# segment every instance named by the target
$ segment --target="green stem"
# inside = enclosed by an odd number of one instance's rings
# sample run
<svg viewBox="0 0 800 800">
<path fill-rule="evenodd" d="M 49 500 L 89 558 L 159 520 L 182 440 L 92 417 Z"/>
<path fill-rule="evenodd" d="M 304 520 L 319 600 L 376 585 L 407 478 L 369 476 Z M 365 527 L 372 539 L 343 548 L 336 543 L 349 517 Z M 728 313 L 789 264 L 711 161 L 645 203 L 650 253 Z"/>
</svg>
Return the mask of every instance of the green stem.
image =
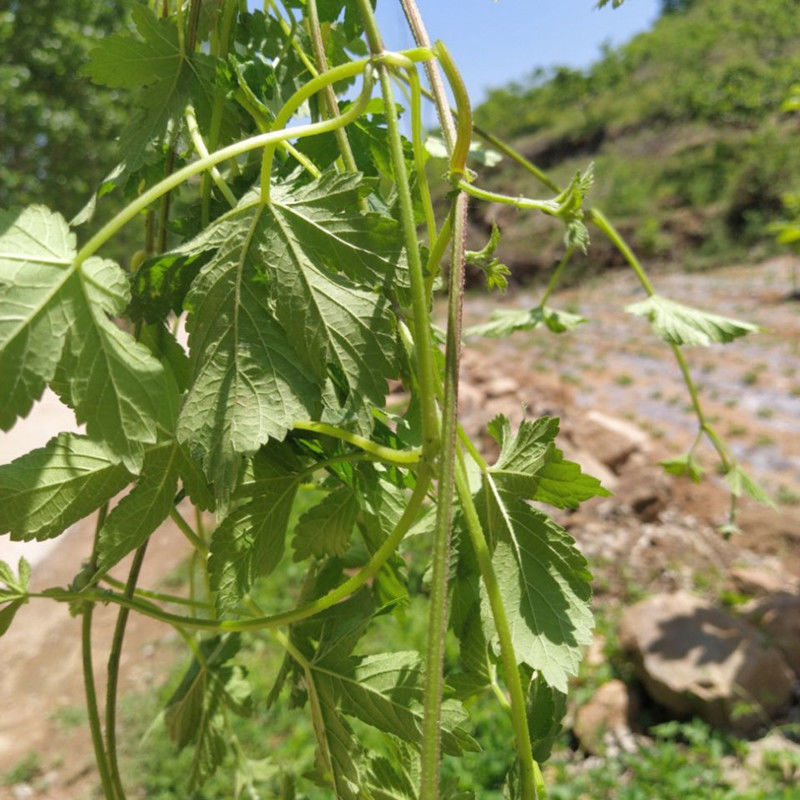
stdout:
<svg viewBox="0 0 800 800">
<path fill-rule="evenodd" d="M 202 158 L 208 157 L 209 153 L 198 126 L 194 108 L 190 103 L 185 110 L 185 117 L 190 136 L 198 155 Z M 231 207 L 236 207 L 237 199 L 215 165 L 209 171 L 212 179 Z M 208 225 L 208 211 L 204 203 L 202 214 L 204 228 Z M 209 176 L 207 172 L 203 177 L 204 183 Z M 207 200 L 203 194 L 202 201 Z"/>
<path fill-rule="evenodd" d="M 180 530 L 193 546 L 195 550 L 204 556 L 208 556 L 208 546 L 195 532 L 182 516 L 175 506 L 172 506 L 169 513 L 170 517 Z"/>
<path fill-rule="evenodd" d="M 48 598 L 63 602 L 82 600 L 105 603 L 112 602 L 136 611 L 144 615 L 172 625 L 190 629 L 220 632 L 239 632 L 259 630 L 285 626 L 313 616 L 337 604 L 351 595 L 373 578 L 394 553 L 416 518 L 426 498 L 431 479 L 430 469 L 422 464 L 417 477 L 417 484 L 400 519 L 392 532 L 361 570 L 325 595 L 297 608 L 271 616 L 241 620 L 220 620 L 193 618 L 166 612 L 153 604 L 136 597 L 127 598 L 122 594 L 106 591 L 91 590 L 80 592 L 58 589 L 51 589 L 44 592 L 27 594 L 28 598 Z"/>
<path fill-rule="evenodd" d="M 331 87 L 333 83 L 365 73 L 365 79 L 369 77 L 368 66 L 370 62 L 368 57 L 343 64 L 313 78 L 306 83 L 290 96 L 276 116 L 272 126 L 273 130 L 284 129 L 301 105 L 317 93 Z M 270 180 L 276 145 L 266 145 L 262 158 L 261 179 L 262 199 L 264 203 L 269 201 Z M 335 119 L 342 119 L 341 115 Z"/>
<path fill-rule="evenodd" d="M 429 247 L 432 247 L 437 237 L 435 215 L 425 167 L 425 155 L 422 134 L 421 89 L 418 73 L 415 68 L 407 71 L 411 92 L 411 131 L 417 181 L 425 217 L 427 235 Z"/>
<path fill-rule="evenodd" d="M 424 95 L 434 100 L 448 152 L 453 153 L 456 137 L 456 131 L 453 119 L 453 115 L 450 109 L 444 84 L 439 71 L 438 62 L 434 59 L 427 59 L 424 64 L 433 94 L 423 91 Z M 431 41 L 418 8 L 415 0 L 401 0 L 401 4 L 411 31 L 418 46 L 423 47 L 431 47 Z"/>
<path fill-rule="evenodd" d="M 114 785 L 111 778 L 107 756 L 105 751 L 100 720 L 92 659 L 92 649 L 91 634 L 94 603 L 85 596 L 92 592 L 73 592 L 74 600 L 83 601 L 81 642 L 82 648 L 82 669 L 88 719 L 95 758 L 104 794 L 107 800 L 115 800 L 116 796 Z M 95 529 L 93 548 L 89 564 L 91 573 L 96 571 L 98 536 L 108 512 L 108 502 L 99 511 Z"/>
<path fill-rule="evenodd" d="M 130 609 L 120 607 L 118 614 L 108 660 L 105 717 L 105 741 L 110 775 L 119 800 L 124 800 L 125 794 L 119 770 L 117 754 L 116 729 L 117 694 L 119 671 L 122 649 Z M 149 540 L 146 540 L 135 552 L 124 591 L 125 596 L 130 597 L 134 594 Z"/>
<path fill-rule="evenodd" d="M 430 50 L 423 48 L 413 48 L 398 53 L 378 51 L 370 58 L 354 60 L 335 67 L 323 74 L 319 74 L 310 80 L 289 98 L 279 112 L 272 126 L 274 130 L 284 128 L 301 105 L 316 93 L 337 82 L 364 73 L 369 76 L 369 66 L 375 62 L 378 66 L 382 80 L 388 64 L 406 69 L 416 61 L 430 57 Z M 261 178 L 262 195 L 264 202 L 268 202 L 271 170 L 276 145 L 272 144 L 265 147 L 262 163 Z M 356 114 L 352 115 L 353 105 L 347 111 L 335 119 L 340 120 L 347 118 L 346 125 L 361 115 L 364 108 L 360 108 Z M 387 113 L 387 123 L 389 116 L 394 116 L 396 122 L 396 110 L 393 106 Z M 333 130 L 344 125 L 338 125 L 329 129 Z"/>
<path fill-rule="evenodd" d="M 320 25 L 316 0 L 307 0 L 308 18 L 313 50 L 320 74 L 328 71 L 328 65 Z M 351 172 L 357 172 L 358 170 L 348 136 L 344 128 L 337 128 L 334 133 L 340 153 L 344 168 Z M 339 115 L 340 111 L 337 97 L 332 85 L 328 84 L 324 91 L 324 96 L 328 109 L 329 115 L 334 117 Z M 362 197 L 363 210 L 366 210 L 366 199 Z"/>
<path fill-rule="evenodd" d="M 193 601 L 187 598 L 146 589 L 136 588 L 135 595 L 146 600 L 152 600 L 177 605 L 181 605 L 200 608 L 207 611 L 211 609 L 210 604 L 197 601 Z M 115 589 L 124 590 L 126 585 L 123 581 L 119 581 L 108 575 L 104 575 L 101 580 Z"/>
<path fill-rule="evenodd" d="M 698 420 L 701 434 L 705 434 L 717 452 L 723 467 L 727 472 L 731 467 L 732 457 L 727 447 L 708 421 L 699 399 L 698 391 L 691 375 L 687 361 L 683 353 L 677 345 L 669 344 L 680 368 L 684 382 L 689 392 L 693 409 Z"/>
<path fill-rule="evenodd" d="M 565 252 L 562 258 L 553 273 L 550 279 L 540 302 L 539 307 L 544 307 L 547 301 L 550 297 L 555 289 L 566 266 L 575 249 L 570 247 Z"/>
<path fill-rule="evenodd" d="M 414 339 L 419 367 L 419 379 L 423 442 L 423 458 L 430 459 L 438 449 L 439 423 L 436 402 L 436 385 L 433 355 L 434 347 L 430 328 L 429 305 L 418 242 L 412 202 L 390 74 L 385 60 L 379 63 L 378 68 L 386 116 L 388 140 L 408 261 L 412 300 Z M 374 13 L 370 0 L 357 0 L 371 52 L 376 56 L 385 56 L 381 39 Z"/>
<path fill-rule="evenodd" d="M 633 270 L 645 291 L 650 296 L 655 295 L 655 290 L 639 261 L 620 234 L 600 210 L 596 208 L 590 208 L 587 213 L 588 220 L 601 230 L 606 237 L 610 240 L 623 256 Z"/>
<path fill-rule="evenodd" d="M 488 464 L 465 431 L 461 425 L 459 425 L 459 439 L 466 450 L 482 472 L 486 472 L 489 468 Z"/>
<path fill-rule="evenodd" d="M 93 671 L 91 636 L 92 618 L 94 607 L 92 603 L 87 602 L 82 613 L 82 667 L 88 719 L 95 756 L 104 795 L 109 800 L 113 800 L 117 797 L 106 757 L 98 709 L 98 703 Z"/>
<path fill-rule="evenodd" d="M 234 98 L 239 104 L 252 118 L 260 132 L 267 132 L 271 130 L 271 124 L 262 106 L 249 87 L 244 81 L 240 81 L 238 89 L 234 93 Z M 315 178 L 320 176 L 321 172 L 311 160 L 296 148 L 288 141 L 281 141 L 278 146 L 300 163 Z"/>
<path fill-rule="evenodd" d="M 238 0 L 224 0 L 223 5 L 221 26 L 219 35 L 215 37 L 215 46 L 211 47 L 214 54 L 223 60 L 227 57 L 233 30 L 233 22 L 238 6 Z M 222 86 L 215 86 L 209 129 L 209 144 L 212 151 L 218 148 L 221 130 L 225 99 L 225 94 Z M 210 177 L 208 173 L 203 175 L 201 187 L 201 222 L 204 228 L 208 225 L 210 217 L 210 183 L 213 176 L 213 171 Z"/>
<path fill-rule="evenodd" d="M 514 729 L 517 753 L 520 761 L 521 791 L 521 800 L 538 800 L 536 773 L 527 721 L 525 693 L 520 676 L 509 624 L 489 550 L 470 490 L 463 458 L 460 453 L 455 476 L 455 481 L 462 512 L 489 601 L 500 646 L 500 654 L 503 672 L 510 699 L 512 724 Z"/>
<path fill-rule="evenodd" d="M 473 130 L 475 134 L 529 172 L 547 188 L 557 194 L 562 191 L 559 187 L 547 174 L 507 143 L 498 137 L 477 125 L 473 125 Z"/>
<path fill-rule="evenodd" d="M 227 146 L 176 171 L 143 193 L 123 209 L 96 233 L 90 239 L 78 252 L 73 263 L 75 269 L 91 256 L 139 213 L 172 189 L 195 175 L 200 174 L 220 163 L 248 152 L 292 138 L 302 138 L 332 131 L 337 125 L 345 125 L 357 118 L 369 102 L 371 85 L 370 80 L 365 80 L 365 85 L 356 102 L 337 119 L 297 126 L 290 129 L 272 131 L 254 136 Z"/>
<path fill-rule="evenodd" d="M 685 357 L 679 346 L 674 344 L 669 344 L 680 370 L 686 387 L 689 392 L 693 409 L 701 430 L 707 437 L 719 456 L 721 464 L 726 471 L 730 469 L 733 461 L 730 452 L 725 444 L 708 421 L 699 399 L 698 392 Z M 623 238 L 599 209 L 593 208 L 588 211 L 588 219 L 600 229 L 617 248 L 631 267 L 648 296 L 656 295 L 655 289 L 641 264 Z"/>
<path fill-rule="evenodd" d="M 315 77 L 319 74 L 313 62 L 304 51 L 297 41 L 294 32 L 297 26 L 293 17 L 291 25 L 284 20 L 276 3 L 272 0 L 267 0 L 267 4 L 272 10 L 281 27 L 284 34 L 289 40 L 293 49 L 310 73 Z"/>
<path fill-rule="evenodd" d="M 421 777 L 420 800 L 435 800 L 439 797 L 441 732 L 441 706 L 444 682 L 444 652 L 448 620 L 447 615 L 448 581 L 450 566 L 450 543 L 452 523 L 455 463 L 456 457 L 458 391 L 464 281 L 464 258 L 466 231 L 467 197 L 459 192 L 453 201 L 453 241 L 448 292 L 448 318 L 442 420 L 442 447 L 440 451 L 436 516 L 432 557 L 432 577 L 429 604 L 428 644 L 426 650 L 421 756 Z"/>
<path fill-rule="evenodd" d="M 437 41 L 434 47 L 434 51 L 437 56 L 449 83 L 455 99 L 458 111 L 456 129 L 456 139 L 450 157 L 450 170 L 451 176 L 458 177 L 465 173 L 472 135 L 472 112 L 466 87 L 446 47 L 443 42 Z"/>
<path fill-rule="evenodd" d="M 537 210 L 550 215 L 558 214 L 559 204 L 553 200 L 543 200 L 533 199 L 522 196 L 515 197 L 482 189 L 471 184 L 464 180 L 460 180 L 457 184 L 458 188 L 476 198 L 487 202 L 507 204 L 526 210 Z"/>
<path fill-rule="evenodd" d="M 453 218 L 451 204 L 451 209 L 444 221 L 440 230 L 430 249 L 426 266 L 425 285 L 426 298 L 430 304 L 432 298 L 433 286 L 436 278 L 439 273 L 441 261 L 448 244 L 451 238 Z"/>
<path fill-rule="evenodd" d="M 414 464 L 420 461 L 421 455 L 420 449 L 416 448 L 404 451 L 398 450 L 377 444 L 364 437 L 326 423 L 310 421 L 295 421 L 292 429 L 318 433 L 338 439 L 353 445 L 382 461 L 393 464 L 404 465 Z"/>
</svg>

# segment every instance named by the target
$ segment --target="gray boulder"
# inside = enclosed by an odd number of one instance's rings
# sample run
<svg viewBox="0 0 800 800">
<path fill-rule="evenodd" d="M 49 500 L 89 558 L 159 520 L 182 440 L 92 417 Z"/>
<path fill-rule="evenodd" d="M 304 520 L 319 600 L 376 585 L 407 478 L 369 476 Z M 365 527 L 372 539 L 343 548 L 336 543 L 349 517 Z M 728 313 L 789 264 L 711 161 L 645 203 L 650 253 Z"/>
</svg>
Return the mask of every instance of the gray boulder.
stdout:
<svg viewBox="0 0 800 800">
<path fill-rule="evenodd" d="M 779 592 L 753 601 L 742 608 L 743 615 L 765 633 L 767 640 L 781 651 L 790 667 L 800 678 L 800 595 L 788 592 Z"/>
<path fill-rule="evenodd" d="M 697 715 L 713 725 L 744 733 L 752 731 L 767 721 L 791 699 L 794 676 L 780 650 L 766 644 L 760 633 L 751 625 L 702 599 L 682 591 L 670 594 L 659 594 L 634 605 L 623 613 L 620 630 L 620 644 L 631 656 L 639 677 L 648 693 L 655 701 L 679 716 Z"/>
</svg>

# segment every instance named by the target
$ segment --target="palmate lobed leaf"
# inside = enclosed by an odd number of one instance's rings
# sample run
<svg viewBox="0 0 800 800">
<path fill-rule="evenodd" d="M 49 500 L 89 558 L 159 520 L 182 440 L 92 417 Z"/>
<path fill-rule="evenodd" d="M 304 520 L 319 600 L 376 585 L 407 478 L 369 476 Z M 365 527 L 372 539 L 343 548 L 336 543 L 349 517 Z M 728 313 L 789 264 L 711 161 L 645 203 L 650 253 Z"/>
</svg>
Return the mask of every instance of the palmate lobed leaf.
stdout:
<svg viewBox="0 0 800 800">
<path fill-rule="evenodd" d="M 194 791 L 212 775 L 225 758 L 229 748 L 229 731 L 225 718 L 225 708 L 241 715 L 248 714 L 250 688 L 241 669 L 229 663 L 240 647 L 239 635 L 214 636 L 199 644 L 201 659 L 194 658 L 178 686 L 167 701 L 164 716 L 167 732 L 180 750 L 194 741 L 195 750 L 188 778 L 189 790 Z"/>
<path fill-rule="evenodd" d="M 309 700 L 312 710 L 311 716 L 317 743 L 317 772 L 320 785 L 333 788 L 335 800 L 362 800 L 361 779 L 359 764 L 361 748 L 348 723 L 339 712 L 336 706 L 335 690 L 327 676 L 313 673 L 307 676 Z"/>
<path fill-rule="evenodd" d="M 609 496 L 610 492 L 603 487 L 599 480 L 582 472 L 578 464 L 564 459 L 562 451 L 555 446 L 555 439 L 559 431 L 559 422 L 557 418 L 543 417 L 533 422 L 523 420 L 516 435 L 512 435 L 508 418 L 499 415 L 488 424 L 488 431 L 502 447 L 496 464 L 491 469 L 492 478 L 500 490 L 522 498 L 543 502 L 558 508 L 576 508 L 581 502 L 596 496 Z"/>
<path fill-rule="evenodd" d="M 232 496 L 233 509 L 220 523 L 212 535 L 208 565 L 209 575 L 216 605 L 221 612 L 234 608 L 248 592 L 257 578 L 268 575 L 279 563 L 284 551 L 286 531 L 292 506 L 301 478 L 298 472 L 298 461 L 285 445 L 272 444 L 256 455 L 253 461 L 252 472 Z"/>
<path fill-rule="evenodd" d="M 734 464 L 724 477 L 725 481 L 729 487 L 732 494 L 736 497 L 746 496 L 758 502 L 769 506 L 775 508 L 775 502 L 758 483 L 757 483 L 743 470 L 739 464 Z"/>
<path fill-rule="evenodd" d="M 544 306 L 526 310 L 512 310 L 500 309 L 493 311 L 488 322 L 469 327 L 465 331 L 466 336 L 480 336 L 492 338 L 501 338 L 509 335 L 517 331 L 532 330 L 544 324 L 553 333 L 560 333 L 573 330 L 587 321 L 582 316 Z"/>
<path fill-rule="evenodd" d="M 346 551 L 359 509 L 358 499 L 350 487 L 342 487 L 325 496 L 321 502 L 306 511 L 298 522 L 292 543 L 295 561 L 301 561 L 312 556 L 322 557 L 327 555 L 340 557 Z"/>
<path fill-rule="evenodd" d="M 170 19 L 159 20 L 147 6 L 137 3 L 130 12 L 140 38 L 126 32 L 114 34 L 103 39 L 90 51 L 90 60 L 83 72 L 96 83 L 115 88 L 143 87 L 159 81 L 168 79 L 176 73 L 181 59 L 176 27 Z"/>
<path fill-rule="evenodd" d="M 500 415 L 489 423 L 489 431 L 501 446 L 497 463 L 485 471 L 476 494 L 476 504 L 492 550 L 492 557 L 518 660 L 539 673 L 549 686 L 564 692 L 569 677 L 577 673 L 582 648 L 589 640 L 592 626 L 590 576 L 587 563 L 568 534 L 545 515 L 528 505 L 526 500 L 544 501 L 560 507 L 573 507 L 587 498 L 608 493 L 596 479 L 583 474 L 577 464 L 565 460 L 554 442 L 559 428 L 558 419 L 544 417 L 534 422 L 524 421 L 513 436 L 508 419 Z M 465 572 L 459 584 L 468 603 L 470 575 L 476 570 L 461 562 L 458 570 Z M 493 629 L 486 595 L 482 599 L 482 614 L 487 632 Z"/>
<path fill-rule="evenodd" d="M 109 514 L 98 534 L 96 551 L 98 568 L 102 570 L 111 568 L 129 553 L 143 544 L 165 519 L 173 506 L 182 462 L 186 458 L 182 455 L 180 445 L 173 440 L 148 450 L 145 456 L 141 475 L 134 489 L 117 504 Z"/>
<path fill-rule="evenodd" d="M 645 300 L 626 306 L 625 310 L 634 315 L 646 317 L 657 334 L 666 342 L 674 345 L 697 346 L 705 346 L 715 343 L 726 343 L 752 332 L 758 332 L 761 328 L 754 324 L 714 314 L 653 294 Z"/>
<path fill-rule="evenodd" d="M 105 448 L 87 437 L 69 433 L 62 433 L 50 441 L 45 447 L 36 449 L 5 465 L 0 466 L 0 532 L 8 532 L 14 540 L 41 540 L 58 536 L 68 527 L 88 515 L 120 491 L 132 480 L 132 476 L 120 462 L 109 455 Z"/>
<path fill-rule="evenodd" d="M 255 253 L 249 251 L 261 212 L 257 209 L 252 218 L 241 216 L 221 223 L 219 249 L 194 282 L 185 303 L 190 311 L 187 323 L 193 378 L 179 418 L 177 435 L 187 445 L 221 495 L 225 496 L 235 484 L 243 455 L 251 455 L 271 438 L 283 439 L 295 420 L 316 416 L 320 405 L 320 391 L 304 370 L 296 353 L 270 311 L 264 285 L 256 281 Z"/>
<path fill-rule="evenodd" d="M 565 693 L 569 677 L 577 674 L 583 647 L 590 642 L 593 622 L 590 608 L 591 578 L 587 563 L 568 534 L 545 515 L 516 498 L 501 493 L 488 475 L 477 500 L 482 521 L 494 544 L 492 557 L 518 660 L 539 672 L 548 685 Z M 484 598 L 484 617 L 489 617 L 488 601 Z"/>
<path fill-rule="evenodd" d="M 131 15 L 138 35 L 130 33 L 117 33 L 101 41 L 92 50 L 84 72 L 97 84 L 135 91 L 139 110 L 132 115 L 120 135 L 119 148 L 123 160 L 104 179 L 98 192 L 72 221 L 75 225 L 85 223 L 93 214 L 97 199 L 117 186 L 124 185 L 133 173 L 164 156 L 157 146 L 168 142 L 174 146 L 184 125 L 184 112 L 188 104 L 192 104 L 202 125 L 206 127 L 210 118 L 215 86 L 216 59 L 205 52 L 182 53 L 175 18 L 159 18 L 146 4 L 134 3 Z M 233 133 L 233 127 L 228 121 L 237 119 L 237 108 L 227 100 L 222 125 Z"/>
<path fill-rule="evenodd" d="M 318 417 L 329 370 L 345 395 L 345 403 L 357 411 L 366 403 L 381 403 L 388 389 L 386 379 L 397 374 L 394 320 L 385 296 L 368 287 L 390 282 L 400 253 L 396 224 L 376 214 L 361 215 L 357 205 L 361 185 L 359 176 L 327 174 L 305 186 L 295 180 L 274 187 L 272 201 L 266 205 L 253 195 L 180 250 L 183 254 L 213 253 L 194 282 L 186 299 L 193 380 L 179 420 L 178 433 L 223 496 L 234 486 L 243 454 L 250 455 L 270 439 L 282 439 L 296 420 Z"/>
<path fill-rule="evenodd" d="M 359 719 L 367 724 L 415 745 L 421 741 L 422 716 L 422 673 L 419 655 L 414 651 L 378 654 L 347 659 L 327 658 L 312 662 L 312 672 L 325 678 L 335 691 L 344 713 Z M 444 706 L 441 739 L 443 752 L 450 755 L 459 755 L 466 749 L 474 749 L 475 745 L 472 739 L 457 727 L 466 718 L 459 704 L 447 701 Z"/>
<path fill-rule="evenodd" d="M 4 378 L 0 386 L 0 428 L 9 429 L 20 415 L 25 417 L 48 383 L 76 413 L 77 421 L 86 423 L 88 435 L 101 441 L 135 473 L 141 467 L 145 445 L 156 442 L 160 430 L 171 430 L 177 413 L 177 386 L 150 351 L 113 323 L 109 317 L 123 312 L 129 298 L 127 281 L 119 267 L 110 261 L 93 257 L 76 267 L 75 239 L 62 217 L 39 205 L 24 210 L 0 213 L 0 371 Z"/>
</svg>

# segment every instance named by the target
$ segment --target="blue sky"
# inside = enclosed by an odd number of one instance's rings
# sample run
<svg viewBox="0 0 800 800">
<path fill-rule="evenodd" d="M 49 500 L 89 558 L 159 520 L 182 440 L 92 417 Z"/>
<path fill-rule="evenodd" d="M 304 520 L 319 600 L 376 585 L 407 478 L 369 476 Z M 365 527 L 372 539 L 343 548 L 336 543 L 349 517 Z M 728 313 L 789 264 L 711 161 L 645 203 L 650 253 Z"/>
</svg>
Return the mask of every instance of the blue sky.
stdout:
<svg viewBox="0 0 800 800">
<path fill-rule="evenodd" d="M 604 9 L 595 9 L 595 0 L 417 0 L 432 39 L 440 38 L 445 42 L 461 72 L 474 103 L 481 101 L 488 89 L 525 76 L 536 68 L 564 64 L 575 67 L 585 67 L 597 58 L 603 43 L 619 44 L 651 26 L 658 13 L 659 0 L 628 0 L 620 8 L 612 9 L 610 2 Z M 398 0 L 378 0 L 377 11 L 386 45 L 394 49 L 413 46 Z"/>
</svg>

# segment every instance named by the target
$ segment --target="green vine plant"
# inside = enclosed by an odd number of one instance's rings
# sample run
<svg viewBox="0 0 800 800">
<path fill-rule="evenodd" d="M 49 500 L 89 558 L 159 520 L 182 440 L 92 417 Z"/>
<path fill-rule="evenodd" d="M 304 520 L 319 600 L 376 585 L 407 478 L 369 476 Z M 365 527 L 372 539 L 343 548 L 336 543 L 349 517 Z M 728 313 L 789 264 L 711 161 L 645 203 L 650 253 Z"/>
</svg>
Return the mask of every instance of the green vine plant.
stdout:
<svg viewBox="0 0 800 800">
<path fill-rule="evenodd" d="M 590 168 L 562 188 L 502 140 L 473 126 L 467 92 L 444 44 L 430 41 L 414 0 L 401 0 L 416 46 L 399 52 L 385 50 L 370 0 L 269 0 L 252 13 L 238 0 L 153 0 L 133 6 L 133 29 L 98 42 L 86 71 L 94 82 L 130 92 L 139 107 L 120 137 L 120 163 L 73 222 L 41 205 L 1 212 L 0 228 L 0 424 L 5 431 L 27 415 L 47 385 L 71 408 L 86 434 L 65 433 L 0 468 L 0 529 L 16 541 L 50 539 L 97 512 L 93 550 L 71 585 L 32 591 L 29 566 L 0 564 L 0 635 L 24 603 L 42 598 L 66 604 L 82 619 L 83 672 L 89 721 L 102 791 L 109 800 L 126 797 L 118 765 L 116 715 L 120 656 L 130 611 L 174 627 L 193 659 L 167 703 L 162 719 L 177 748 L 194 747 L 188 790 L 199 788 L 226 759 L 237 767 L 237 790 L 255 794 L 252 764 L 230 733 L 230 718 L 247 712 L 253 693 L 238 657 L 246 637 L 262 637 L 286 656 L 268 701 L 309 713 L 316 741 L 316 770 L 284 780 L 284 797 L 315 782 L 335 798 L 467 798 L 440 770 L 443 758 L 459 758 L 477 747 L 469 728 L 472 699 L 488 691 L 512 722 L 516 759 L 505 781 L 508 798 L 544 798 L 541 768 L 560 729 L 568 683 L 592 634 L 590 571 L 570 536 L 529 500 L 567 509 L 607 491 L 557 449 L 558 420 L 523 421 L 516 430 L 501 416 L 488 425 L 501 450 L 497 462 L 489 465 L 458 423 L 457 402 L 465 258 L 483 268 L 489 287 L 504 286 L 509 271 L 494 257 L 499 231 L 483 251 L 465 252 L 467 201 L 505 203 L 553 216 L 565 225 L 565 252 L 538 306 L 526 312 L 497 312 L 470 333 L 498 337 L 522 329 L 573 330 L 583 319 L 547 305 L 571 253 L 588 246 L 590 225 L 620 248 L 647 295 L 627 310 L 645 318 L 674 351 L 698 417 L 698 439 L 688 454 L 664 463 L 669 472 L 701 478 L 695 450 L 705 436 L 718 453 L 733 494 L 767 498 L 739 466 L 704 414 L 681 347 L 731 341 L 756 327 L 682 305 L 658 294 L 630 249 L 601 210 L 586 205 Z M 430 566 L 423 585 L 429 607 L 427 650 L 364 655 L 359 644 L 376 618 L 402 614 L 413 587 L 405 550 L 411 540 L 426 547 Z M 201 577 L 184 596 L 141 588 L 138 578 L 151 534 L 168 518 L 186 538 Z M 484 190 L 469 164 L 476 138 L 526 171 L 553 196 L 545 199 L 509 197 Z M 447 165 L 447 208 L 434 207 L 421 119 L 425 98 L 436 104 Z M 104 698 L 97 698 L 91 638 L 93 610 L 98 603 L 118 606 Z M 306 571 L 295 596 L 277 613 L 266 614 L 255 597 L 257 586 L 299 563 Z M 142 245 L 124 270 L 101 251 L 129 223 L 140 226 Z M 109 191 L 124 194 L 129 204 L 89 238 L 80 232 Z M 443 334 L 431 323 L 435 292 L 447 295 L 447 325 Z M 317 499 L 289 529 L 297 499 L 311 485 Z M 407 400 L 402 408 L 386 406 L 390 380 L 403 387 Z M 122 583 L 108 572 L 133 552 L 128 578 Z M 178 507 L 186 497 L 199 512 L 191 522 Z M 410 114 L 410 139 L 401 132 L 399 113 Z M 188 353 L 177 339 L 180 320 L 188 332 Z"/>
</svg>

